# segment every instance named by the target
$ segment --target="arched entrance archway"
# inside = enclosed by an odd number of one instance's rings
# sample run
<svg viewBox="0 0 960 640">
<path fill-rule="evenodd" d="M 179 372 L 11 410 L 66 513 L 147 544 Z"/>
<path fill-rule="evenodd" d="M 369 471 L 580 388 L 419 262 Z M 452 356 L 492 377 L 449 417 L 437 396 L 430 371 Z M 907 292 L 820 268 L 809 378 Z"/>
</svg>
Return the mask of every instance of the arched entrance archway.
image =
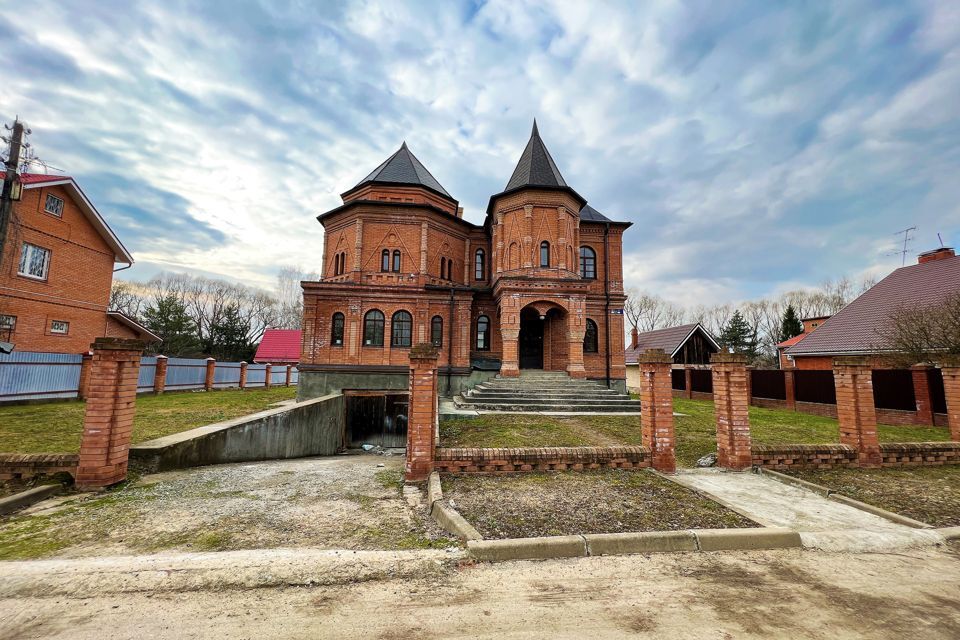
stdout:
<svg viewBox="0 0 960 640">
<path fill-rule="evenodd" d="M 522 309 L 520 315 L 520 327 L 518 341 L 518 357 L 520 369 L 534 369 L 565 370 L 567 365 L 566 335 L 568 331 L 566 310 L 552 303 L 532 303 Z"/>
</svg>

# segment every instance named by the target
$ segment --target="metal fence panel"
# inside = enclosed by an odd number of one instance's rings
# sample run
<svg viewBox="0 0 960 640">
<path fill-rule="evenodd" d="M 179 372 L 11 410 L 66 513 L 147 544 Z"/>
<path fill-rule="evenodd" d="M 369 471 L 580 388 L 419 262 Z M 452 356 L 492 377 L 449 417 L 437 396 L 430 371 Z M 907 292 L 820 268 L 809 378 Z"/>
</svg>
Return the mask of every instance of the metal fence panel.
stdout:
<svg viewBox="0 0 960 640">
<path fill-rule="evenodd" d="M 751 393 L 752 397 L 780 400 L 786 400 L 785 376 L 782 370 L 768 370 L 754 370 L 750 371 L 751 379 Z"/>
<path fill-rule="evenodd" d="M 298 367 L 294 366 L 291 373 L 291 385 L 297 385 L 299 380 L 299 374 Z M 941 385 L 942 387 L 942 382 Z"/>
<path fill-rule="evenodd" d="M 796 370 L 794 374 L 795 390 L 795 399 L 799 402 L 806 402 L 836 405 L 836 393 L 833 370 Z"/>
<path fill-rule="evenodd" d="M 872 379 L 874 395 L 874 404 L 876 408 L 910 411 L 916 411 L 916 402 L 911 371 L 902 369 L 896 370 L 872 370 Z"/>
<path fill-rule="evenodd" d="M 74 398 L 78 393 L 82 359 L 81 355 L 38 352 L 15 352 L 11 354 L 0 354 L 0 400 L 4 401 L 33 399 Z"/>
<path fill-rule="evenodd" d="M 217 362 L 214 371 L 214 387 L 222 388 L 233 387 L 238 387 L 240 379 L 240 362 Z"/>
<path fill-rule="evenodd" d="M 265 382 L 265 378 L 266 364 L 249 364 L 247 370 L 247 387 L 251 387 L 264 386 Z"/>
<path fill-rule="evenodd" d="M 137 387 L 137 393 L 152 392 L 154 388 L 157 358 L 154 356 L 145 356 L 141 358 Z"/>
<path fill-rule="evenodd" d="M 286 382 L 286 372 L 287 368 L 285 364 L 282 366 L 273 366 L 271 370 L 271 385 L 276 385 L 283 386 Z"/>
<path fill-rule="evenodd" d="M 178 390 L 204 388 L 206 369 L 206 359 L 169 358 L 165 388 L 169 390 Z"/>
</svg>

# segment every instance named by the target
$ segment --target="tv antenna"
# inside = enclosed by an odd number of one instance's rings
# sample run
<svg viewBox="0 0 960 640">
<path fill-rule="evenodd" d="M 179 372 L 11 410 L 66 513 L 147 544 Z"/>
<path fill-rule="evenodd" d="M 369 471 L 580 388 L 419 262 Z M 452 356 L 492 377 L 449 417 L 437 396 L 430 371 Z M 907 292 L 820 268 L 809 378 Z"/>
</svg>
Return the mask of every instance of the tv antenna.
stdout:
<svg viewBox="0 0 960 640">
<path fill-rule="evenodd" d="M 908 251 L 908 247 L 909 243 L 912 239 L 910 234 L 918 229 L 915 225 L 899 231 L 893 235 L 903 235 L 903 240 L 902 249 L 896 251 L 887 255 L 895 255 L 899 254 L 901 257 L 901 266 L 905 265 L 906 256 Z"/>
</svg>

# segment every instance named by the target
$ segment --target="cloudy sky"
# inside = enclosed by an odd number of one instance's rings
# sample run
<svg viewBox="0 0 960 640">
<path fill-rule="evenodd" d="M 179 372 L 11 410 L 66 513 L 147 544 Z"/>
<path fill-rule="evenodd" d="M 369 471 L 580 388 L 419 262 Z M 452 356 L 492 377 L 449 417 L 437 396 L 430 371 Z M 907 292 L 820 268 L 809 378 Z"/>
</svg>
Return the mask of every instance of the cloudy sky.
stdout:
<svg viewBox="0 0 960 640">
<path fill-rule="evenodd" d="M 626 282 L 684 304 L 733 301 L 820 282 L 836 275 L 882 275 L 899 265 L 896 230 L 917 226 L 911 254 L 937 245 L 937 231 L 948 245 L 960 243 L 960 2 L 632 2 L 621 5 L 586 2 L 299 2 L 52 1 L 18 2 L 0 23 L 0 119 L 21 115 L 34 130 L 31 140 L 39 158 L 75 177 L 136 257 L 137 265 L 123 277 L 147 278 L 162 270 L 201 272 L 269 287 L 283 264 L 319 269 L 323 231 L 314 216 L 341 203 L 339 197 L 405 141 L 465 210 L 467 218 L 480 224 L 488 196 L 503 189 L 526 142 L 533 117 L 568 183 L 609 217 L 635 223 L 624 238 Z"/>
</svg>

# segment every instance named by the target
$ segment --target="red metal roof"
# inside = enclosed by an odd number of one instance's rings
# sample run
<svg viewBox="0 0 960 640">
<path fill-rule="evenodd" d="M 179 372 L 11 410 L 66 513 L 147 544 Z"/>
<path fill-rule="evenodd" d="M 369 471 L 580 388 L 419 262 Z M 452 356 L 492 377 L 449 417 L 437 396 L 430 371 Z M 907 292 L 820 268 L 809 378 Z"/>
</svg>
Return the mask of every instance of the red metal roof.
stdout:
<svg viewBox="0 0 960 640">
<path fill-rule="evenodd" d="M 802 333 L 798 335 L 776 344 L 776 348 L 786 348 L 798 343 L 808 335 L 809 335 L 809 331 L 808 333 Z"/>
<path fill-rule="evenodd" d="M 68 180 L 72 180 L 71 176 L 21 173 L 20 178 L 22 184 L 33 184 L 47 182 L 51 182 Z M 0 170 L 0 180 L 5 179 L 5 172 Z"/>
<path fill-rule="evenodd" d="M 301 330 L 293 329 L 266 329 L 255 354 L 254 362 L 261 363 L 299 362 L 301 350 Z"/>
</svg>

